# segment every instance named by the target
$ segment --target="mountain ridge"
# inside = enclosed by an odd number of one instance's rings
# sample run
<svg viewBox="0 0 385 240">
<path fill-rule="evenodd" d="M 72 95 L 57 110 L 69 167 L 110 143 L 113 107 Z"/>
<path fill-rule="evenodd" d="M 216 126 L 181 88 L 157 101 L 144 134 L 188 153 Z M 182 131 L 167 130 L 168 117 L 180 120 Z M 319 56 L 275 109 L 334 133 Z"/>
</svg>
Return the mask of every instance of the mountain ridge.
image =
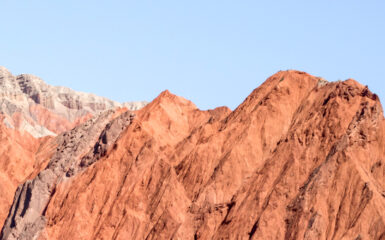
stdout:
<svg viewBox="0 0 385 240">
<path fill-rule="evenodd" d="M 30 74 L 22 74 L 14 76 L 4 67 L 0 67 L 0 111 L 5 117 L 4 122 L 9 127 L 24 130 L 36 137 L 41 137 L 49 135 L 55 135 L 64 131 L 67 131 L 74 127 L 78 124 L 103 111 L 114 108 L 122 107 L 126 107 L 131 110 L 136 110 L 144 106 L 148 102 L 128 102 L 122 104 L 90 93 L 78 92 L 66 87 L 48 85 L 42 79 Z"/>
<path fill-rule="evenodd" d="M 125 109 L 111 110 L 80 124 L 70 132 L 65 132 L 56 137 L 49 137 L 37 153 L 42 157 L 26 181 L 21 181 L 12 203 L 7 204 L 9 212 L 2 230 L 0 239 L 376 239 L 385 239 L 385 124 L 382 107 L 378 97 L 366 87 L 353 80 L 330 82 L 303 72 L 291 70 L 276 73 L 257 88 L 233 111 L 225 107 L 204 111 L 198 109 L 193 103 L 166 90 L 145 107 L 134 112 Z"/>
</svg>

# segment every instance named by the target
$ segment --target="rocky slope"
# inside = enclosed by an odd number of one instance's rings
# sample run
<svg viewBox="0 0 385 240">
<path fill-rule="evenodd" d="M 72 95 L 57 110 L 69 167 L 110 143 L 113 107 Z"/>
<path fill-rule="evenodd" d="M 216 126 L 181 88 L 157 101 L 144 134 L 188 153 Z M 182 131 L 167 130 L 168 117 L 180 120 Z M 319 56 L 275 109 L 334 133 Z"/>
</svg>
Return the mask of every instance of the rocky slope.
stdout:
<svg viewBox="0 0 385 240">
<path fill-rule="evenodd" d="M 384 155 L 385 125 L 382 108 L 377 96 L 355 81 L 330 82 L 299 71 L 283 71 L 272 76 L 250 94 L 240 106 L 232 112 L 224 107 L 202 112 L 189 101 L 165 91 L 149 104 L 135 113 L 122 109 L 105 112 L 69 131 L 40 143 L 28 153 L 39 158 L 29 172 L 28 179 L 15 190 L 13 202 L 8 208 L 8 215 L 1 232 L 1 239 L 385 239 L 385 168 Z"/>
<path fill-rule="evenodd" d="M 39 161 L 47 158 L 49 155 L 52 148 L 48 143 L 50 141 L 49 137 L 36 139 L 27 133 L 22 133 L 13 129 L 8 128 L 2 124 L 0 124 L 0 180 L 1 184 L 0 191 L 0 218 L 1 226 L 7 216 L 14 197 L 15 192 L 19 184 L 22 184 L 28 176 L 39 170 Z M 40 154 L 36 153 L 40 150 Z"/>
<path fill-rule="evenodd" d="M 4 117 L 3 121 L 5 125 L 11 128 L 15 128 L 20 131 L 24 131 L 28 132 L 35 137 L 40 137 L 50 135 L 54 135 L 71 129 L 80 123 L 103 111 L 119 107 L 126 107 L 131 110 L 136 110 L 144 106 L 147 102 L 134 102 L 121 104 L 102 97 L 87 93 L 77 92 L 65 87 L 55 87 L 47 84 L 39 78 L 33 75 L 25 74 L 14 76 L 5 68 L 0 66 L 0 112 Z"/>
</svg>

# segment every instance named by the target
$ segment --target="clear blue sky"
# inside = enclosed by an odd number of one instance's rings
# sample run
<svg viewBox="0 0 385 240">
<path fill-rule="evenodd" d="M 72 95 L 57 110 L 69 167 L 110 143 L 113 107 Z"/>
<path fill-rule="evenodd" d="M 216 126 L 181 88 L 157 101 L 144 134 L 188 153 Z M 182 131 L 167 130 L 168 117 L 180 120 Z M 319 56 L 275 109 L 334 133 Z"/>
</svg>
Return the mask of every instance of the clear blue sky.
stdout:
<svg viewBox="0 0 385 240">
<path fill-rule="evenodd" d="M 189 99 L 202 109 L 225 105 L 234 108 L 243 101 L 246 96 L 269 76 L 280 70 L 299 69 L 332 81 L 353 78 L 368 86 L 385 100 L 385 0 L 379 0 L 267 1 L 199 1 L 128 1 L 68 0 L 64 1 L 40 0 L 0 0 L 0 65 L 7 67 L 15 74 L 30 73 L 40 76 L 49 84 L 67 86 L 80 91 L 92 92 L 118 101 L 151 100 L 165 89 Z"/>
</svg>

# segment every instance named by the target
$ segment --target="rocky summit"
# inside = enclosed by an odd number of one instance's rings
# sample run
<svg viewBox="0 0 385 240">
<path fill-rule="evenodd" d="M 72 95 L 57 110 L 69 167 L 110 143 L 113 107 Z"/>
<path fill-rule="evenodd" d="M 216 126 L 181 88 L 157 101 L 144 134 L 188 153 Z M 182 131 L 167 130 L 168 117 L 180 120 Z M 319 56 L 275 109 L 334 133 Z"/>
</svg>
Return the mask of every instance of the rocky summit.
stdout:
<svg viewBox="0 0 385 240">
<path fill-rule="evenodd" d="M 257 88 L 233 111 L 225 107 L 204 111 L 200 110 L 190 101 L 165 91 L 150 103 L 138 110 L 125 108 L 115 102 L 89 94 L 78 93 L 65 88 L 48 86 L 39 79 L 28 75 L 14 76 L 4 69 L 0 70 L 2 120 L 0 126 L 0 213 L 1 239 L 228 239 L 385 239 L 385 125 L 383 109 L 377 95 L 354 80 L 331 82 L 300 71 L 279 71 Z"/>
</svg>

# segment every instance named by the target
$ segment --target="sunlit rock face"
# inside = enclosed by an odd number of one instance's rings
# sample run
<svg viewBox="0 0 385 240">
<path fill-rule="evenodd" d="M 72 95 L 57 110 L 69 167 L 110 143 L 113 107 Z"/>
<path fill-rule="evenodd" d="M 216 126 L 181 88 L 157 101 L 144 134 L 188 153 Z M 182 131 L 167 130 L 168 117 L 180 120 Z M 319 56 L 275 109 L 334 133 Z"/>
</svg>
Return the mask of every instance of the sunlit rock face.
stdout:
<svg viewBox="0 0 385 240">
<path fill-rule="evenodd" d="M 54 135 L 69 130 L 78 124 L 106 110 L 121 107 L 126 107 L 130 110 L 137 110 L 144 106 L 147 102 L 132 102 L 123 104 L 101 97 L 88 93 L 77 92 L 65 87 L 50 86 L 36 76 L 25 74 L 14 76 L 4 67 L 0 67 L 0 112 L 5 117 L 3 121 L 6 126 L 28 132 L 35 137 L 40 137 L 50 135 Z"/>
<path fill-rule="evenodd" d="M 0 155 L 1 179 L 7 186 L 4 197 L 0 196 L 0 239 L 255 239 L 383 239 L 385 235 L 385 125 L 382 107 L 377 96 L 353 79 L 333 83 L 300 71 L 281 71 L 272 76 L 256 89 L 233 112 L 225 106 L 202 112 L 190 101 L 166 91 L 140 110 L 132 111 L 125 108 L 107 110 L 58 135 L 38 139 L 22 137 L 19 131 L 2 125 L 1 146 L 13 151 L 6 159 Z M 47 109 L 58 101 L 41 96 L 36 98 Z M 70 100 L 66 105 L 68 109 L 76 109 L 81 105 Z M 23 166 L 22 172 L 17 166 Z"/>
</svg>

